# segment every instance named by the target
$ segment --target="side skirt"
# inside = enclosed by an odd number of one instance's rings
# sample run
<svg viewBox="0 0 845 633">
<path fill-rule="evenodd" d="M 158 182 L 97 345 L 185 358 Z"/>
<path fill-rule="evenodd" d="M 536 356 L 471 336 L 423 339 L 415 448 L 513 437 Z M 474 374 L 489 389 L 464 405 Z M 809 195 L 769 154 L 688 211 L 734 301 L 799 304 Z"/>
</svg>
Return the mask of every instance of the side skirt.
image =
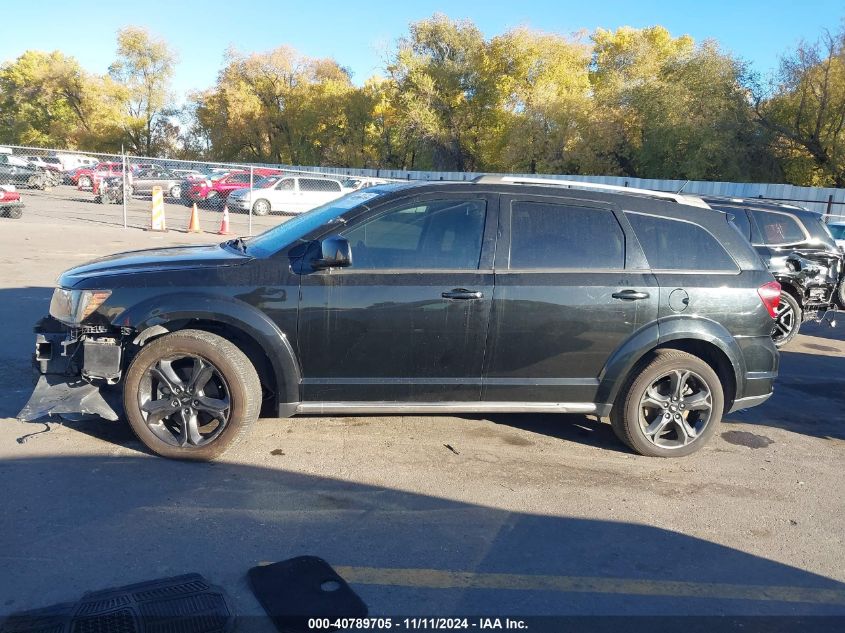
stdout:
<svg viewBox="0 0 845 633">
<path fill-rule="evenodd" d="M 345 415 L 366 414 L 380 414 L 391 413 L 398 414 L 459 413 L 535 412 L 590 414 L 598 411 L 595 403 L 518 402 L 441 402 L 437 403 L 421 402 L 381 402 L 352 401 L 348 402 L 310 402 L 297 404 L 295 414 L 341 414 Z"/>
</svg>

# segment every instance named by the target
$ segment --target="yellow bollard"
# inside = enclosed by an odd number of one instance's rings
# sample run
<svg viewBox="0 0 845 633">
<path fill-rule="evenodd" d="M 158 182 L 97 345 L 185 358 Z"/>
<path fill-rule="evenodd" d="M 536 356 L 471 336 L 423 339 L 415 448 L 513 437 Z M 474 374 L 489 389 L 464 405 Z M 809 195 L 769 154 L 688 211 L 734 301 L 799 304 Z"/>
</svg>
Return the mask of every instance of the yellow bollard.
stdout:
<svg viewBox="0 0 845 633">
<path fill-rule="evenodd" d="M 152 190 L 151 222 L 150 231 L 164 232 L 167 231 L 165 220 L 164 204 L 162 188 L 159 186 L 155 186 Z"/>
</svg>

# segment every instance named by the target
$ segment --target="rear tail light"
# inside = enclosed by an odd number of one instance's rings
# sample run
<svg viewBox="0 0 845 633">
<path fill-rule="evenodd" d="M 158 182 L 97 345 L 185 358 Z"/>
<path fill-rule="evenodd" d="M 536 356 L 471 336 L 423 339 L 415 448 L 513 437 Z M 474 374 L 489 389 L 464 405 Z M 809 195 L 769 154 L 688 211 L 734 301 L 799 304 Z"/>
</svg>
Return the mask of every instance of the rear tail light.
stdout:
<svg viewBox="0 0 845 633">
<path fill-rule="evenodd" d="M 771 317 L 775 319 L 776 313 L 776 309 L 780 300 L 781 284 L 776 281 L 771 281 L 758 288 L 757 292 Z"/>
</svg>

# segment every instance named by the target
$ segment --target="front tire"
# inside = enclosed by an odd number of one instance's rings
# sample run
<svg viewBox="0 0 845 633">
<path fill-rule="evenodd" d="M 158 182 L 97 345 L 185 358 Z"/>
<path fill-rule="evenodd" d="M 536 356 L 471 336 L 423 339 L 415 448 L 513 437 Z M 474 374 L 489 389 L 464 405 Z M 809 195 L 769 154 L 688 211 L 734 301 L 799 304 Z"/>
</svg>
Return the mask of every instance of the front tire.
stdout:
<svg viewBox="0 0 845 633">
<path fill-rule="evenodd" d="M 123 398 L 129 424 L 141 442 L 156 454 L 169 458 L 208 461 L 218 457 L 237 441 L 258 417 L 262 396 L 260 383 L 255 368 L 243 352 L 231 342 L 217 335 L 199 330 L 182 330 L 156 339 L 144 347 L 132 361 L 126 375 Z"/>
<path fill-rule="evenodd" d="M 170 189 L 169 193 L 170 197 L 176 199 L 180 199 L 181 197 L 181 190 L 182 192 L 181 186 L 177 185 L 175 185 Z"/>
<path fill-rule="evenodd" d="M 801 307 L 796 299 L 788 292 L 782 291 L 775 312 L 775 321 L 772 332 L 772 339 L 776 346 L 780 348 L 788 344 L 798 333 L 800 329 L 803 317 L 803 313 Z"/>
<path fill-rule="evenodd" d="M 611 425 L 617 437 L 640 455 L 659 457 L 679 457 L 688 455 L 700 449 L 716 431 L 724 411 L 724 394 L 720 380 L 712 368 L 700 358 L 679 350 L 659 350 L 652 358 L 634 372 L 620 394 L 611 412 Z"/>
<path fill-rule="evenodd" d="M 840 282 L 836 292 L 836 302 L 840 308 L 845 309 L 845 277 Z"/>
<path fill-rule="evenodd" d="M 78 179 L 78 185 L 83 188 L 87 188 L 91 186 L 91 180 L 88 176 L 83 176 Z"/>
<path fill-rule="evenodd" d="M 253 208 L 253 214 L 257 216 L 266 216 L 270 213 L 271 207 L 270 202 L 264 199 L 259 199 L 254 203 Z"/>
</svg>

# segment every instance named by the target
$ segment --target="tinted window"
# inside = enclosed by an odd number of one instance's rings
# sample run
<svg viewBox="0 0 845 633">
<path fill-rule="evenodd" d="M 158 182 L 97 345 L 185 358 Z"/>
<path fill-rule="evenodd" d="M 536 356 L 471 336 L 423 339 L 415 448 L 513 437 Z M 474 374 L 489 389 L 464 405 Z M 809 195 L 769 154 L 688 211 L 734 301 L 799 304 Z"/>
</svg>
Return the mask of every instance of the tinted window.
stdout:
<svg viewBox="0 0 845 633">
<path fill-rule="evenodd" d="M 838 240 L 845 240 L 845 225 L 828 225 L 828 229 L 829 229 L 833 237 Z"/>
<path fill-rule="evenodd" d="M 700 226 L 688 222 L 626 212 L 627 216 L 633 227 L 651 268 L 661 270 L 737 271 L 738 267 L 722 246 L 710 233 Z"/>
<path fill-rule="evenodd" d="M 339 192 L 341 189 L 340 185 L 337 181 L 321 179 L 301 178 L 299 180 L 299 185 L 300 191 L 329 192 Z"/>
<path fill-rule="evenodd" d="M 250 181 L 250 174 L 235 174 L 227 178 L 228 182 L 244 183 Z"/>
<path fill-rule="evenodd" d="M 764 245 L 774 245 L 804 242 L 807 238 L 797 221 L 792 216 L 781 213 L 758 210 L 750 210 L 751 214 L 755 220 Z"/>
<path fill-rule="evenodd" d="M 624 233 L 610 210 L 530 202 L 513 202 L 511 214 L 510 269 L 560 268 L 581 269 L 624 269 Z"/>
<path fill-rule="evenodd" d="M 395 208 L 349 229 L 342 234 L 350 241 L 353 257 L 353 268 L 362 269 L 477 269 L 480 257 L 486 210 L 486 202 L 478 200 L 439 200 Z"/>
</svg>

